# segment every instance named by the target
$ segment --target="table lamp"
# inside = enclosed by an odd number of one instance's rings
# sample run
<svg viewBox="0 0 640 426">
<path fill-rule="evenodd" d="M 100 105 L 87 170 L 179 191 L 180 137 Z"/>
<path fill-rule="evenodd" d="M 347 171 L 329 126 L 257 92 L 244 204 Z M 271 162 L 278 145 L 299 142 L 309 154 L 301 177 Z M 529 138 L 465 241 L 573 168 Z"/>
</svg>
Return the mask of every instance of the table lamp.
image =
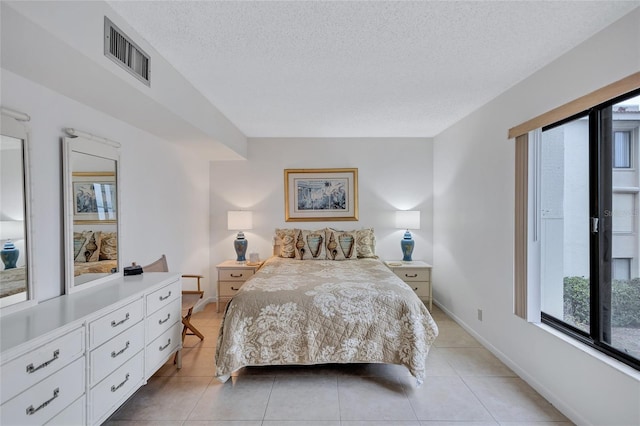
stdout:
<svg viewBox="0 0 640 426">
<path fill-rule="evenodd" d="M 246 262 L 246 254 L 248 243 L 244 236 L 243 230 L 248 230 L 252 229 L 252 211 L 228 211 L 228 230 L 238 231 L 237 237 L 234 241 L 234 247 L 237 257 L 237 262 L 242 263 Z"/>
<path fill-rule="evenodd" d="M 403 254 L 403 261 L 408 262 L 412 262 L 412 254 L 415 244 L 409 229 L 420 229 L 420 211 L 396 211 L 396 228 L 405 229 L 406 231 L 402 240 L 401 241 L 401 246 Z"/>
</svg>

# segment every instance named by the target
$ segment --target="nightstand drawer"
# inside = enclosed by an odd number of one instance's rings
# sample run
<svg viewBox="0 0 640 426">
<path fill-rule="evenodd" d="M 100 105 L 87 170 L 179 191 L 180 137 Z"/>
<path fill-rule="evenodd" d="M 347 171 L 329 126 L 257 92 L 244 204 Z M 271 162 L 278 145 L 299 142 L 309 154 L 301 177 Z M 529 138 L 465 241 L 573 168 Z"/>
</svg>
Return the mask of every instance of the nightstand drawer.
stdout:
<svg viewBox="0 0 640 426">
<path fill-rule="evenodd" d="M 429 290 L 429 282 L 410 281 L 412 282 L 407 282 L 407 286 L 408 285 L 413 289 L 417 296 L 421 298 L 425 298 L 430 297 Z"/>
<path fill-rule="evenodd" d="M 406 282 L 421 281 L 430 281 L 430 270 L 423 268 L 416 268 L 404 267 L 402 268 L 398 268 L 394 270 L 394 273 L 404 281 Z"/>
<path fill-rule="evenodd" d="M 230 282 L 220 281 L 219 284 L 220 292 L 219 296 L 224 297 L 233 297 L 238 291 L 243 284 L 243 282 Z"/>
<path fill-rule="evenodd" d="M 222 269 L 218 271 L 218 277 L 219 281 L 237 281 L 244 282 L 254 274 L 254 269 Z"/>
</svg>

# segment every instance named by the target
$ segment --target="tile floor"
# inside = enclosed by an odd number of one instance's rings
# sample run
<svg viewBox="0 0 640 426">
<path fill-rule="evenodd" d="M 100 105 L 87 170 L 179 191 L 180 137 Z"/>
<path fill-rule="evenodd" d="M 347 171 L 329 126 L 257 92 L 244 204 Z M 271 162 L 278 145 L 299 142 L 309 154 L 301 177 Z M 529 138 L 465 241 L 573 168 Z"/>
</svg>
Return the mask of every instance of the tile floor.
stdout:
<svg viewBox="0 0 640 426">
<path fill-rule="evenodd" d="M 346 426 L 372 426 L 387 425 L 410 426 L 472 426 L 505 425 L 567 426 L 572 424 L 569 420 L 434 305 L 433 314 L 441 332 L 429 354 L 426 381 L 419 389 L 404 367 L 391 365 L 370 364 L 294 367 L 246 368 L 238 372 L 224 385 L 214 378 L 214 351 L 222 314 L 216 313 L 215 304 L 208 304 L 205 309 L 193 316 L 193 323 L 207 336 L 203 342 L 194 336 L 187 336 L 183 353 L 183 368 L 177 371 L 171 361 L 164 366 L 124 405 L 106 422 L 107 426 L 157 425 L 162 426 L 273 426 L 281 425 Z"/>
</svg>

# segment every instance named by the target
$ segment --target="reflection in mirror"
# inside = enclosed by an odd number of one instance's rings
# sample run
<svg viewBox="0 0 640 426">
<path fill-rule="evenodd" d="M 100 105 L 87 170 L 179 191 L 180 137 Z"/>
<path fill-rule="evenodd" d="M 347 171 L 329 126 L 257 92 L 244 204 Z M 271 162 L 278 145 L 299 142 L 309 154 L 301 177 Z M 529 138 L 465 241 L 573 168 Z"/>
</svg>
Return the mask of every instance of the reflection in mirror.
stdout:
<svg viewBox="0 0 640 426">
<path fill-rule="evenodd" d="M 3 115 L 2 120 L 2 130 L 0 138 L 0 290 L 0 305 L 3 309 L 3 314 L 10 311 L 9 307 L 16 308 L 33 298 L 30 284 L 29 257 L 30 245 L 28 239 L 28 210 L 27 148 L 27 136 L 25 128 L 20 122 L 13 118 Z"/>
<path fill-rule="evenodd" d="M 67 267 L 67 293 L 95 285 L 119 276 L 118 233 L 119 228 L 118 219 L 119 208 L 118 195 L 118 153 L 116 148 L 107 144 L 84 138 L 65 138 L 65 218 L 67 226 L 65 230 Z"/>
</svg>

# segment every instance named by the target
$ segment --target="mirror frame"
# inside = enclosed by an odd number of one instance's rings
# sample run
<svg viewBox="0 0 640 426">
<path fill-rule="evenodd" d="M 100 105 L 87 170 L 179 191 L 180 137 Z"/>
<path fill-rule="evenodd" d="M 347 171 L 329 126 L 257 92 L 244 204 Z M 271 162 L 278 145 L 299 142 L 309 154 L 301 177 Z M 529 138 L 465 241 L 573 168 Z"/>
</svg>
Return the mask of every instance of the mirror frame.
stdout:
<svg viewBox="0 0 640 426">
<path fill-rule="evenodd" d="M 66 129 L 67 133 L 77 136 L 63 138 L 63 144 L 64 226 L 65 288 L 67 294 L 84 290 L 113 280 L 122 277 L 121 222 L 121 182 L 119 144 L 111 141 L 71 129 Z M 74 247 L 74 207 L 73 184 L 72 153 L 79 153 L 103 158 L 115 161 L 116 203 L 116 225 L 118 254 L 117 261 L 117 272 L 80 284 L 75 286 L 74 261 L 73 253 Z"/>
<path fill-rule="evenodd" d="M 4 108 L 1 109 L 2 117 L 0 125 L 0 134 L 22 140 L 22 146 L 23 157 L 24 211 L 25 249 L 26 263 L 25 261 L 26 276 L 27 300 L 0 307 L 0 317 L 35 305 L 38 303 L 36 296 L 33 276 L 34 266 L 34 259 L 32 245 L 33 240 L 32 223 L 33 202 L 31 186 L 31 180 L 29 130 L 26 124 L 30 119 L 28 115 L 15 111 Z"/>
</svg>

